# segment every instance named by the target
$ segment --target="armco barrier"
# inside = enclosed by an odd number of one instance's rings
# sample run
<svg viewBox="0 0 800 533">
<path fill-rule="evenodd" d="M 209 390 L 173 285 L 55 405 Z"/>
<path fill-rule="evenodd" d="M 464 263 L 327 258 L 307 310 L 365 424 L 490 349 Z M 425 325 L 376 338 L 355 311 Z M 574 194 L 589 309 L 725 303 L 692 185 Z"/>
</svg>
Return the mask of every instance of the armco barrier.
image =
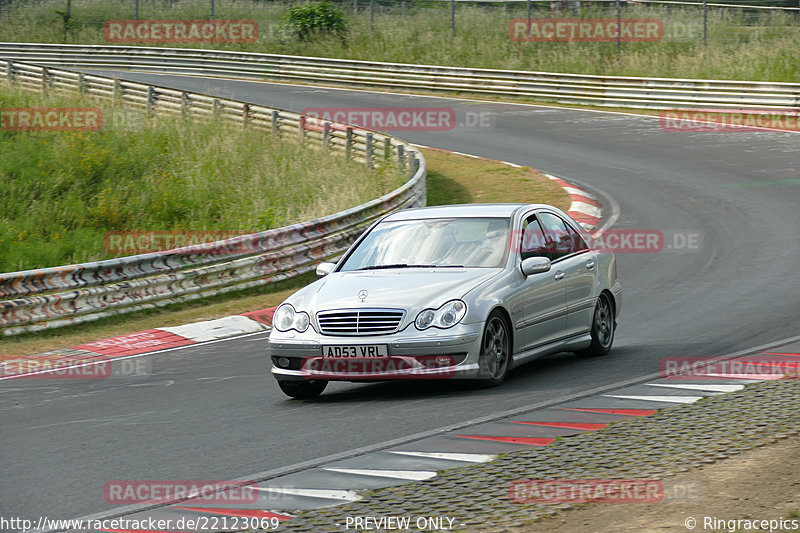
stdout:
<svg viewBox="0 0 800 533">
<path fill-rule="evenodd" d="M 46 65 L 92 69 L 116 69 L 178 74 L 335 85 L 370 88 L 440 91 L 543 99 L 568 104 L 660 109 L 697 107 L 730 108 L 754 107 L 760 109 L 785 110 L 800 107 L 800 83 L 606 76 L 417 65 L 199 49 L 26 43 L 0 43 L 0 58 Z"/>
<path fill-rule="evenodd" d="M 394 137 L 336 123 L 306 124 L 306 117 L 293 113 L 235 101 L 42 66 L 0 60 L 0 81 L 36 91 L 62 90 L 111 99 L 116 103 L 142 107 L 149 113 L 172 113 L 192 117 L 216 116 L 220 120 L 234 121 L 245 127 L 267 127 L 277 135 L 291 136 L 373 166 L 383 159 L 390 159 L 407 172 L 409 179 L 404 185 L 379 198 L 348 210 L 307 222 L 221 241 L 205 248 L 197 246 L 82 264 L 0 274 L 0 331 L 7 335 L 93 320 L 107 316 L 267 284 L 309 271 L 319 261 L 341 254 L 358 235 L 380 216 L 397 209 L 425 205 L 425 160 L 415 148 Z"/>
</svg>

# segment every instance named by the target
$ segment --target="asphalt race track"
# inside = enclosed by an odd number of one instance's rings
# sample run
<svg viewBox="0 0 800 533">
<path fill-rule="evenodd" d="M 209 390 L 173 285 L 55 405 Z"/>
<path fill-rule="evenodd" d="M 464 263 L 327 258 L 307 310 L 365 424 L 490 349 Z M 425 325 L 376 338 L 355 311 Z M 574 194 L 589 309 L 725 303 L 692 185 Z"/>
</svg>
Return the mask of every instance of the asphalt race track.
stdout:
<svg viewBox="0 0 800 533">
<path fill-rule="evenodd" d="M 210 480 L 242 477 L 563 396 L 657 371 L 662 357 L 723 355 L 799 334 L 800 278 L 797 261 L 800 256 L 800 138 L 792 132 L 663 132 L 657 118 L 575 110 L 273 84 L 124 73 L 127 79 L 213 94 L 298 112 L 309 107 L 452 107 L 461 123 L 482 116 L 484 126 L 460 126 L 444 132 L 403 131 L 394 134 L 411 142 L 528 165 L 579 183 L 602 198 L 606 217 L 619 208 L 616 228 L 700 234 L 699 250 L 670 250 L 671 238 L 660 253 L 617 254 L 624 288 L 622 319 L 611 356 L 599 359 L 579 359 L 568 353 L 551 356 L 513 372 L 503 387 L 479 391 L 456 383 L 331 384 L 319 401 L 288 401 L 269 374 L 263 333 L 144 357 L 152 369 L 148 376 L 91 380 L 6 380 L 0 382 L 0 464 L 4 465 L 0 490 L 0 516 L 71 518 L 112 509 L 103 499 L 103 485 L 110 480 Z"/>
</svg>

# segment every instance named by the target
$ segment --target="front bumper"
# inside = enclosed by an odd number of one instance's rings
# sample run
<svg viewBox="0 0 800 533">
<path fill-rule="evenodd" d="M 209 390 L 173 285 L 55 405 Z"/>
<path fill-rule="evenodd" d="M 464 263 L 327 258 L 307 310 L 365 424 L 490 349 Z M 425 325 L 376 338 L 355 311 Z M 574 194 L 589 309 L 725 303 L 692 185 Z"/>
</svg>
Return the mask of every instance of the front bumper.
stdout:
<svg viewBox="0 0 800 533">
<path fill-rule="evenodd" d="M 419 332 L 415 330 L 380 336 L 323 336 L 310 330 L 300 334 L 289 332 L 284 333 L 273 330 L 268 340 L 267 350 L 272 362 L 271 374 L 278 380 L 379 381 L 395 379 L 466 379 L 478 377 L 479 371 L 478 362 L 482 330 L 482 324 L 456 325 L 452 330 Z M 385 357 L 358 358 L 344 357 L 323 357 L 323 346 L 385 345 L 389 354 Z M 280 359 L 289 360 L 289 365 L 279 366 Z"/>
</svg>

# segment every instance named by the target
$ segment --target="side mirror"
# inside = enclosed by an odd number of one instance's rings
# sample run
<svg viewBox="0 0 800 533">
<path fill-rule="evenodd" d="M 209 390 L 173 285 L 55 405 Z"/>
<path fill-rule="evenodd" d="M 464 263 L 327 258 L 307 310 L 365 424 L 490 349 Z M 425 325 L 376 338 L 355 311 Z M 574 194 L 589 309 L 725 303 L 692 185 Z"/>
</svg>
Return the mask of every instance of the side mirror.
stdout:
<svg viewBox="0 0 800 533">
<path fill-rule="evenodd" d="M 526 277 L 535 274 L 547 272 L 551 269 L 551 260 L 545 257 L 531 257 L 522 261 L 520 266 L 522 272 Z"/>
<path fill-rule="evenodd" d="M 328 262 L 324 262 L 317 265 L 316 270 L 316 275 L 319 277 L 323 277 L 331 273 L 334 269 L 336 265 L 335 263 Z"/>
</svg>

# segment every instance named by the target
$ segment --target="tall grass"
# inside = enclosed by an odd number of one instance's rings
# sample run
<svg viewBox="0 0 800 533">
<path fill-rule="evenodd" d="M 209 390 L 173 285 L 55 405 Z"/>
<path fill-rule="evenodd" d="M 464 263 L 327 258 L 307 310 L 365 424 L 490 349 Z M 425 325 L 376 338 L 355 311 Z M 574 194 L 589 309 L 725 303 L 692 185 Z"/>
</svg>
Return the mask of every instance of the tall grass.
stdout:
<svg viewBox="0 0 800 533">
<path fill-rule="evenodd" d="M 761 80 L 800 82 L 800 26 L 796 14 L 717 9 L 710 9 L 707 46 L 702 44 L 702 10 L 692 7 L 624 6 L 623 18 L 658 18 L 664 21 L 668 33 L 662 41 L 651 43 L 622 43 L 621 53 L 616 53 L 616 43 L 516 43 L 508 35 L 508 21 L 526 16 L 524 4 L 485 7 L 458 5 L 455 36 L 450 33 L 450 15 L 447 3 L 409 2 L 404 15 L 398 5 L 380 8 L 375 17 L 374 31 L 370 31 L 369 17 L 364 7 L 353 16 L 349 0 L 340 4 L 347 14 L 349 33 L 345 42 L 335 36 L 318 36 L 310 41 L 298 42 L 282 30 L 287 4 L 249 0 L 217 0 L 216 19 L 255 19 L 259 24 L 259 41 L 249 44 L 195 45 L 210 48 L 371 60 L 493 68 L 617 75 Z M 68 32 L 64 30 L 63 18 L 55 12 L 64 9 L 64 1 L 42 0 L 37 2 L 14 2 L 0 18 L 0 40 L 9 41 L 91 43 L 104 43 L 102 28 L 105 20 L 133 18 L 133 0 L 72 0 L 73 26 Z M 209 18 L 208 0 L 184 0 L 173 2 L 158 0 L 140 0 L 140 19 L 186 19 Z M 579 10 L 551 13 L 549 8 L 536 7 L 533 17 L 615 17 L 615 9 L 596 5 Z"/>
<path fill-rule="evenodd" d="M 104 237 L 108 231 L 260 231 L 337 212 L 382 195 L 402 183 L 402 178 L 391 167 L 368 172 L 363 165 L 320 150 L 310 150 L 295 142 L 276 139 L 267 131 L 210 122 L 188 122 L 178 118 L 146 118 L 137 112 L 118 113 L 104 107 L 104 127 L 98 131 L 68 132 L 22 132 L 0 131 L 0 273 L 114 257 L 104 248 Z M 0 87 L 0 107 L 96 107 L 96 102 L 79 101 L 68 97 L 43 97 Z"/>
</svg>

